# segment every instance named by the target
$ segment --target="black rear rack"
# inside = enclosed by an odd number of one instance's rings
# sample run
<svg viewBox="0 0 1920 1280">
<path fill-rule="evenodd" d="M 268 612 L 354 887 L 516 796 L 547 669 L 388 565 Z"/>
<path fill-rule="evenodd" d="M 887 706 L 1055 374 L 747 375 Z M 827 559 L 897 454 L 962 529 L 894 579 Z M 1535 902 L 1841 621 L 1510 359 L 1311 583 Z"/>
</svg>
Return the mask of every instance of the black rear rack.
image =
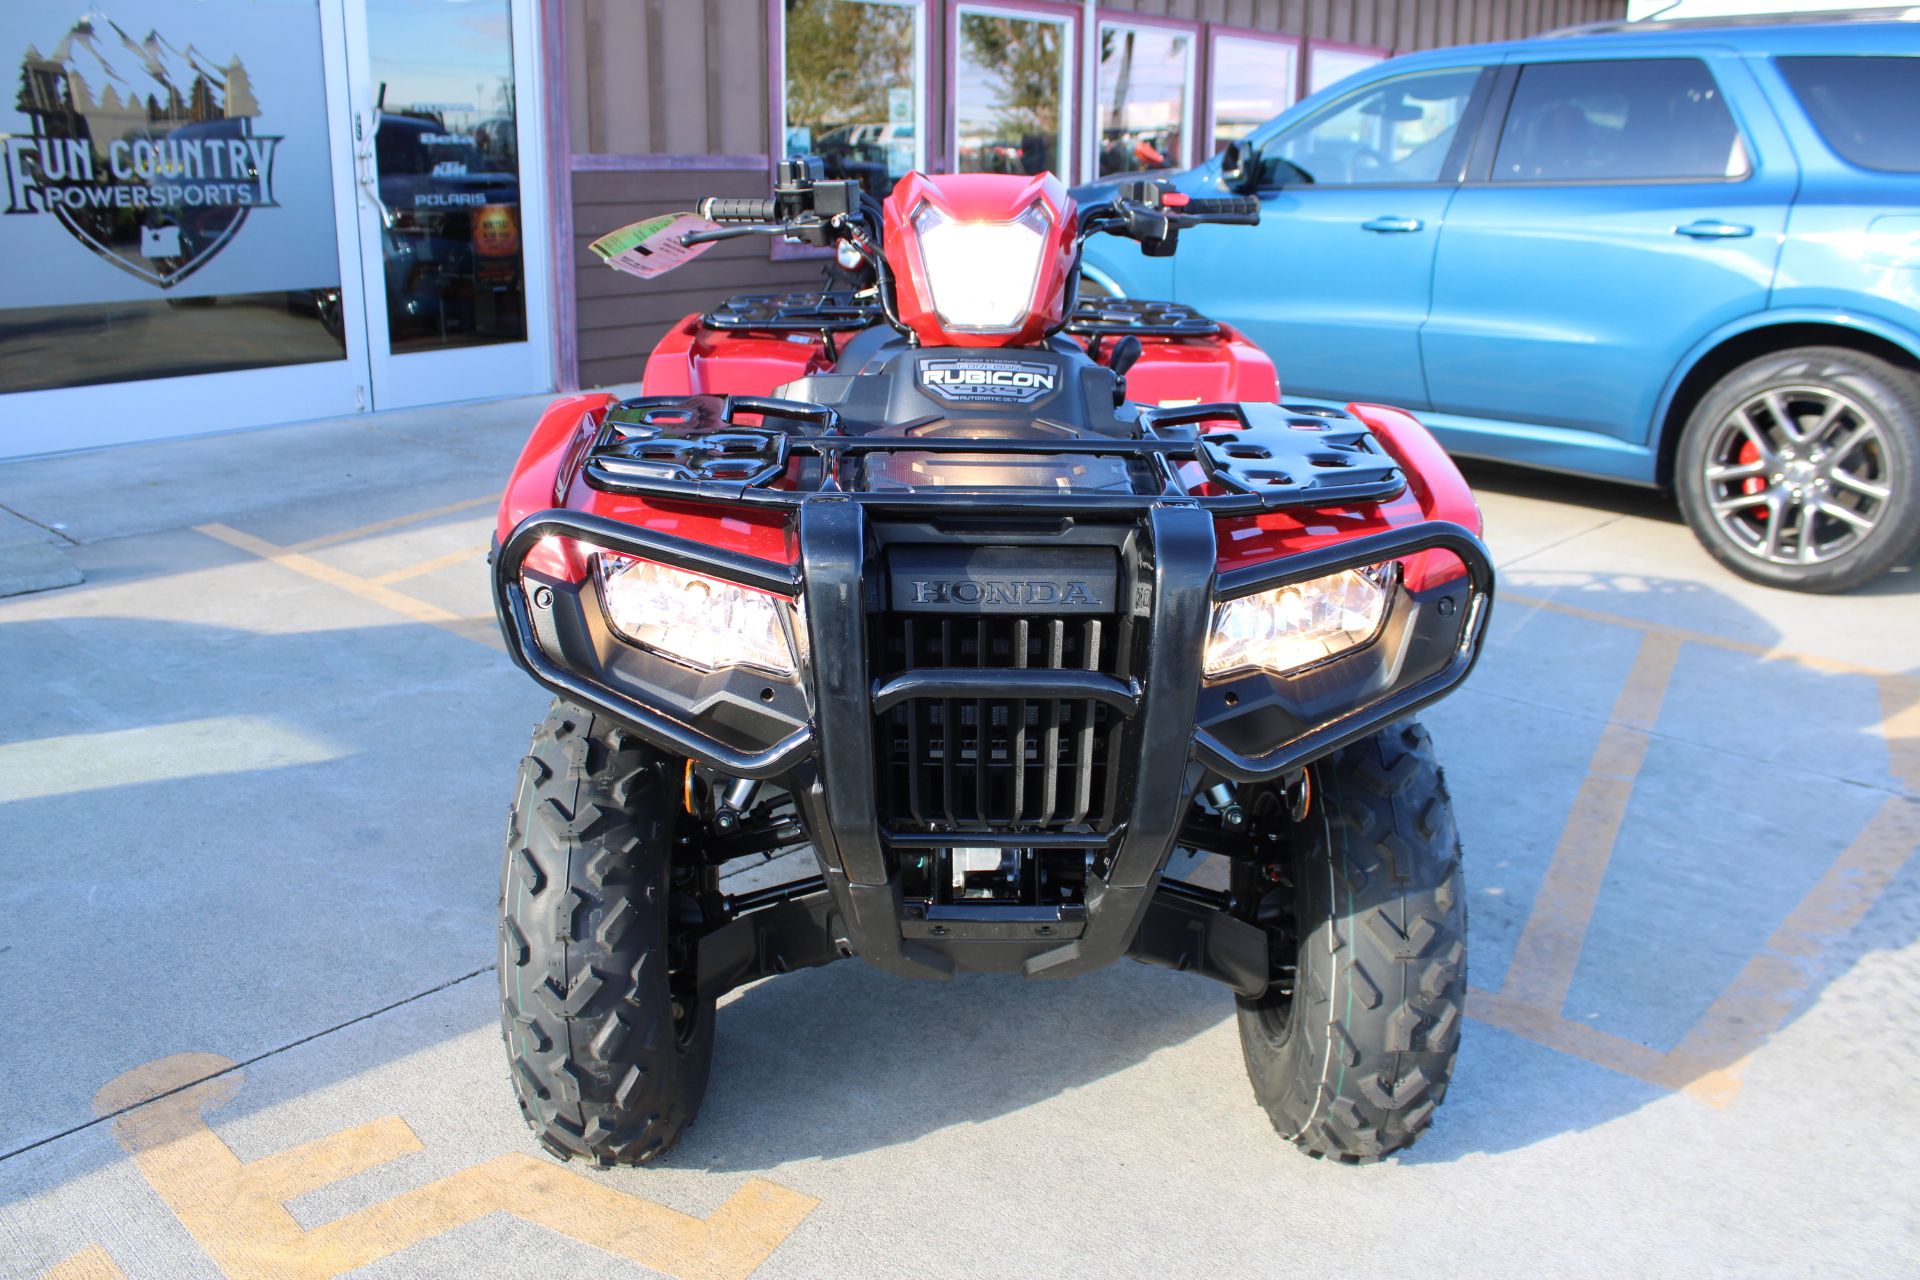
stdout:
<svg viewBox="0 0 1920 1280">
<path fill-rule="evenodd" d="M 1080 514 L 1138 514 L 1172 500 L 1198 505 L 1218 515 L 1301 506 L 1340 506 L 1387 501 L 1405 490 L 1405 476 L 1363 423 L 1336 408 L 1228 403 L 1145 409 L 1138 414 L 1136 437 L 1025 438 L 900 434 L 900 426 L 848 422 L 831 406 L 766 397 L 701 395 L 688 397 L 638 397 L 621 402 L 609 413 L 586 456 L 583 472 L 590 486 L 605 492 L 650 497 L 717 500 L 791 510 L 823 496 L 897 510 L 961 506 L 981 514 L 1070 508 Z M 1108 457 L 1129 462 L 1132 491 L 938 487 L 868 492 L 858 486 L 858 459 L 881 453 Z"/>
<path fill-rule="evenodd" d="M 810 332 L 844 332 L 868 328 L 881 321 L 881 310 L 876 301 L 862 301 L 853 291 L 805 291 L 781 294 L 747 294 L 732 296 L 701 318 L 705 326 L 725 330 L 764 330 Z"/>
<path fill-rule="evenodd" d="M 1065 327 L 1068 333 L 1098 337 L 1142 336 L 1201 337 L 1217 333 L 1221 327 L 1217 322 L 1182 304 L 1142 299 L 1098 298 L 1081 300 L 1075 307 Z"/>
</svg>

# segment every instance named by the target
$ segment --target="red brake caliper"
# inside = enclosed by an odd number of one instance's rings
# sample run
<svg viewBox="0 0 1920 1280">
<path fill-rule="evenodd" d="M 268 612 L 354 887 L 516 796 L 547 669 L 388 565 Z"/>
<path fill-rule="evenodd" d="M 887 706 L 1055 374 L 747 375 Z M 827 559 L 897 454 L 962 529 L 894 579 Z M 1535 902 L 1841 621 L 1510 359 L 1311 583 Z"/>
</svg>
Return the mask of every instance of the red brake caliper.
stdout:
<svg viewBox="0 0 1920 1280">
<path fill-rule="evenodd" d="M 1736 461 L 1740 465 L 1749 465 L 1760 461 L 1760 453 L 1754 442 L 1750 440 L 1743 440 Z M 1766 488 L 1766 482 L 1761 476 L 1752 476 L 1739 482 L 1740 492 L 1744 495 L 1758 494 Z M 1764 524 L 1768 518 L 1769 508 L 1763 505 L 1746 508 L 1744 514 L 1757 524 Z"/>
</svg>

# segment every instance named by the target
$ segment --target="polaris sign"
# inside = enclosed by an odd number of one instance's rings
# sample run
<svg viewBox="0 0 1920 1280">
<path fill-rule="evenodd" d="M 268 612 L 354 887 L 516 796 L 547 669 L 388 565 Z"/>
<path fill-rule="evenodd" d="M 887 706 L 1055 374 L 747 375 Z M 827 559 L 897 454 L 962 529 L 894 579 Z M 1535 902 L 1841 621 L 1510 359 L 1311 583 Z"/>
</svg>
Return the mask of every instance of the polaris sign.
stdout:
<svg viewBox="0 0 1920 1280">
<path fill-rule="evenodd" d="M 1052 394 L 1058 387 L 1059 371 L 1055 365 L 1020 360 L 987 358 L 936 358 L 919 361 L 920 382 L 923 389 L 948 402 L 982 402 L 1017 405 L 1031 404 Z"/>
</svg>

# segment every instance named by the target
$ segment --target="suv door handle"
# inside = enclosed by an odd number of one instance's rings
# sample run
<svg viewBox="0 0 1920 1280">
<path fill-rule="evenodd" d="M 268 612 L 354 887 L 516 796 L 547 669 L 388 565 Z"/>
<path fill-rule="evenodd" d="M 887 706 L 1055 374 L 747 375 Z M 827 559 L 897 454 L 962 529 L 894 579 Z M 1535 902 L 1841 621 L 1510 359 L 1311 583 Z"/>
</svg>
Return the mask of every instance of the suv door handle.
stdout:
<svg viewBox="0 0 1920 1280">
<path fill-rule="evenodd" d="M 1702 218 L 1686 225 L 1675 228 L 1675 234 L 1697 239 L 1738 238 L 1753 235 L 1752 226 Z"/>
<path fill-rule="evenodd" d="M 1364 231 L 1379 233 L 1406 233 L 1420 231 L 1424 225 L 1421 219 L 1390 216 L 1380 216 L 1360 225 Z"/>
</svg>

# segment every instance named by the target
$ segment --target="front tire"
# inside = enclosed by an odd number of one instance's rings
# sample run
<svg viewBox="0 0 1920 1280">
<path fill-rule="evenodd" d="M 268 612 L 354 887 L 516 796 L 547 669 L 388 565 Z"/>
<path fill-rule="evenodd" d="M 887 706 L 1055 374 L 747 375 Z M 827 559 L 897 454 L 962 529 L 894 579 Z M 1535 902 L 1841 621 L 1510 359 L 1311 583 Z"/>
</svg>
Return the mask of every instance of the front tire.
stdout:
<svg viewBox="0 0 1920 1280">
<path fill-rule="evenodd" d="M 585 1157 L 603 1165 L 644 1163 L 671 1148 L 695 1117 L 707 1086 L 713 1043 L 714 1002 L 700 999 L 694 981 L 704 900 L 713 890 L 711 870 L 674 867 L 670 854 L 679 810 L 676 763 L 610 722 L 556 699 L 522 764 L 508 827 L 503 875 L 500 972 L 503 1032 L 514 1087 L 524 1116 L 544 1147 L 558 1158 Z"/>
<path fill-rule="evenodd" d="M 1682 513 L 1707 551 L 1735 573 L 1762 584 L 1813 592 L 1844 591 L 1863 584 L 1920 551 L 1920 378 L 1879 358 L 1842 348 L 1803 348 L 1762 357 L 1733 370 L 1705 395 L 1689 417 L 1676 456 L 1675 486 Z"/>
<path fill-rule="evenodd" d="M 1256 906 L 1259 919 L 1296 943 L 1265 995 L 1239 999 L 1239 1029 L 1249 1077 L 1276 1130 L 1312 1157 L 1369 1164 L 1413 1144 L 1446 1094 L 1456 1055 L 1466 987 L 1466 918 L 1458 842 L 1449 796 L 1426 730 L 1408 720 L 1342 749 L 1311 767 L 1313 800 L 1304 820 L 1290 825 L 1291 867 L 1240 870 L 1235 896 Z"/>
</svg>

